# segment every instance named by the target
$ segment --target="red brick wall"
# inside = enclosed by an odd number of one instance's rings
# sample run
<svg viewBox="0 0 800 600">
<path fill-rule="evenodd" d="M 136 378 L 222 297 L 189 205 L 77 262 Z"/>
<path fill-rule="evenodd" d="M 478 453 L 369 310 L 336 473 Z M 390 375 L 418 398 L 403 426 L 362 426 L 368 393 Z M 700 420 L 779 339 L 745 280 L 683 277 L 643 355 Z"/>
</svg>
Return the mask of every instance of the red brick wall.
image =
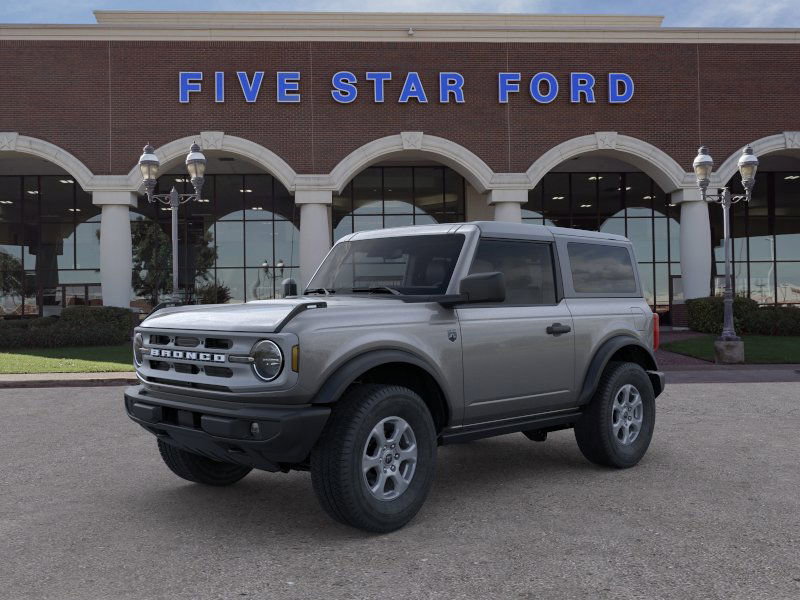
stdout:
<svg viewBox="0 0 800 600">
<path fill-rule="evenodd" d="M 360 144 L 409 129 L 445 137 L 469 148 L 498 172 L 522 172 L 542 153 L 566 139 L 600 130 L 612 130 L 647 141 L 668 153 L 688 169 L 700 141 L 710 146 L 719 163 L 746 142 L 787 130 L 800 130 L 797 67 L 800 62 L 800 45 L 597 44 L 297 42 L 64 42 L 0 41 L 0 131 L 13 131 L 50 141 L 75 155 L 97 174 L 127 174 L 147 140 L 157 146 L 202 130 L 219 130 L 254 141 L 276 152 L 299 173 L 325 173 Z M 527 93 L 527 76 L 545 70 L 557 75 L 561 89 L 559 98 L 549 105 L 536 105 Z M 570 104 L 568 93 L 569 71 L 589 71 L 597 77 L 597 104 Z M 453 70 L 465 75 L 466 104 L 439 104 L 437 72 Z M 352 70 L 359 78 L 359 97 L 353 104 L 341 105 L 331 99 L 330 75 L 339 70 Z M 606 76 L 609 71 L 629 72 L 637 87 L 633 101 L 622 105 L 607 104 Z M 275 71 L 300 70 L 302 102 L 296 105 L 275 103 Z M 420 72 L 430 101 L 425 105 L 396 103 L 406 71 Z M 185 105 L 178 102 L 178 71 L 196 70 L 205 72 L 204 90 Z M 237 70 L 267 72 L 257 103 L 246 104 L 234 76 Z M 522 71 L 521 91 L 506 106 L 497 102 L 497 72 Z M 367 70 L 393 71 L 394 79 L 386 84 L 386 103 L 373 104 L 371 84 L 362 79 Z M 216 104 L 213 97 L 213 71 L 226 71 L 226 103 Z"/>
</svg>

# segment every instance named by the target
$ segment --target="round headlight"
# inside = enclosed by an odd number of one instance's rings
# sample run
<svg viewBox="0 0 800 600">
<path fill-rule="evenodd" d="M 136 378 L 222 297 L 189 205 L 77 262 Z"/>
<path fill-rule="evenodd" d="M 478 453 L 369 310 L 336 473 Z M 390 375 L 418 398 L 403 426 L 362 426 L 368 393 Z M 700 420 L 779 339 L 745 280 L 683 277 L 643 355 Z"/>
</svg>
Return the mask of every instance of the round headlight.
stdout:
<svg viewBox="0 0 800 600">
<path fill-rule="evenodd" d="M 143 337 L 141 333 L 137 333 L 134 338 L 133 345 L 133 350 L 134 362 L 136 366 L 142 366 L 143 357 L 142 353 L 143 343 Z"/>
<path fill-rule="evenodd" d="M 254 358 L 253 367 L 254 371 L 259 378 L 265 381 L 271 381 L 278 377 L 282 369 L 284 360 L 283 355 L 280 349 L 274 342 L 267 340 L 263 340 L 255 344 L 250 354 Z"/>
</svg>

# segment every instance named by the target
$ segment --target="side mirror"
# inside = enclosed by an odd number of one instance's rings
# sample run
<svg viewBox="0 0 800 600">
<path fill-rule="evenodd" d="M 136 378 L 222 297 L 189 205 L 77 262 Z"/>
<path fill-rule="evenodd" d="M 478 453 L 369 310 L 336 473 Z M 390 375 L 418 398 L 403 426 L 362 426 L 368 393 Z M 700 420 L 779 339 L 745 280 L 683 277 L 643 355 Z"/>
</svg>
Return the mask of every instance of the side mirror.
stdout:
<svg viewBox="0 0 800 600">
<path fill-rule="evenodd" d="M 296 281 L 292 278 L 287 278 L 282 281 L 283 297 L 297 296 L 297 285 Z"/>
<path fill-rule="evenodd" d="M 504 302 L 506 295 L 504 276 L 501 272 L 487 272 L 468 275 L 461 279 L 459 291 L 460 295 L 465 297 L 463 303 L 469 303 Z"/>
</svg>

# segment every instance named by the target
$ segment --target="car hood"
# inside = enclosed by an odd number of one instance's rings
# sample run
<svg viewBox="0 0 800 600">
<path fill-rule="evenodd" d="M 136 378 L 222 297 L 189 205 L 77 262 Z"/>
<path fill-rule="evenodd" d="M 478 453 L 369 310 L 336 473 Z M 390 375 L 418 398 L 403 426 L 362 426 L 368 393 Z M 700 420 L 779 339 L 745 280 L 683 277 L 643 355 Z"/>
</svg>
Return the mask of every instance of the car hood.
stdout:
<svg viewBox="0 0 800 600">
<path fill-rule="evenodd" d="M 389 297 L 378 297 L 365 295 L 334 298 L 330 296 L 307 296 L 296 298 L 276 300 L 255 301 L 242 304 L 195 305 L 161 309 L 150 316 L 142 323 L 142 327 L 158 329 L 240 332 L 274 332 L 302 311 L 325 307 L 329 310 L 357 305 L 365 308 L 380 305 L 391 310 L 388 305 L 404 304 L 401 300 Z"/>
</svg>

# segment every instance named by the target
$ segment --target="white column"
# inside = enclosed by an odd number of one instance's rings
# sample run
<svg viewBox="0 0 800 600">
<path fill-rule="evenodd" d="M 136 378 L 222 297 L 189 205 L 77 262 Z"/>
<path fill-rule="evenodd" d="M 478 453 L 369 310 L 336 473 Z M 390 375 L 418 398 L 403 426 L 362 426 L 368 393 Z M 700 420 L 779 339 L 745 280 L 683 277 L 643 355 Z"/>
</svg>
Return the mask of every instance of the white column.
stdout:
<svg viewBox="0 0 800 600">
<path fill-rule="evenodd" d="M 711 259 L 711 237 L 708 204 L 701 200 L 700 190 L 696 188 L 688 188 L 672 192 L 671 198 L 673 203 L 680 204 L 681 210 L 680 235 L 681 273 L 683 292 L 685 299 L 705 297 L 710 296 Z"/>
<path fill-rule="evenodd" d="M 132 257 L 132 242 L 129 211 L 130 206 L 136 207 L 137 195 L 128 191 L 94 191 L 93 196 L 93 204 L 101 206 L 100 261 L 102 297 L 104 306 L 115 306 L 129 308 L 132 296 L 131 279 Z"/>
<path fill-rule="evenodd" d="M 330 220 L 330 206 L 332 202 L 332 190 L 295 190 L 295 201 L 300 207 L 300 277 L 298 283 L 298 291 L 301 292 L 331 247 L 332 234 Z"/>
<path fill-rule="evenodd" d="M 528 189 L 494 189 L 489 191 L 488 198 L 488 204 L 494 207 L 494 221 L 514 222 L 518 223 L 522 222 L 521 205 L 527 202 L 528 198 Z"/>
</svg>

